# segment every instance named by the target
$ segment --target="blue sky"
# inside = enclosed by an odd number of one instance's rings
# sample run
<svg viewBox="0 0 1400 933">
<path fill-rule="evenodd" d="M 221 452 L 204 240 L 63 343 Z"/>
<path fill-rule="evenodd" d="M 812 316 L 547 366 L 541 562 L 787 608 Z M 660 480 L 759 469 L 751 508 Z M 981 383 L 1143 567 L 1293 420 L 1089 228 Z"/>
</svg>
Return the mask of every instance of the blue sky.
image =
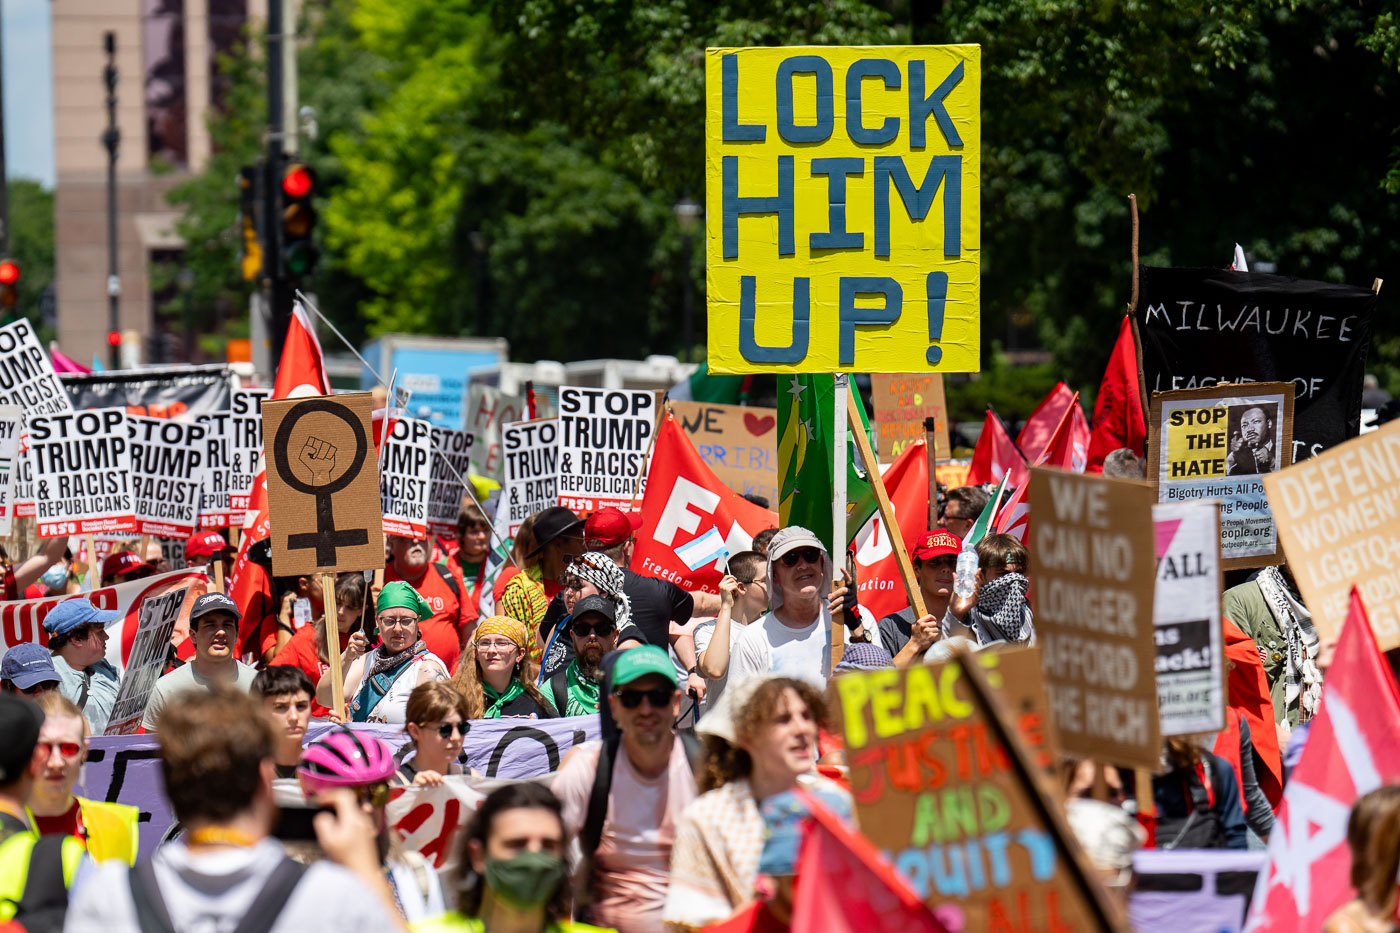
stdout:
<svg viewBox="0 0 1400 933">
<path fill-rule="evenodd" d="M 10 177 L 36 178 L 51 189 L 54 183 L 54 152 L 52 70 L 49 0 L 0 0 L 0 10 L 3 14 L 3 66 L 6 174 Z"/>
</svg>

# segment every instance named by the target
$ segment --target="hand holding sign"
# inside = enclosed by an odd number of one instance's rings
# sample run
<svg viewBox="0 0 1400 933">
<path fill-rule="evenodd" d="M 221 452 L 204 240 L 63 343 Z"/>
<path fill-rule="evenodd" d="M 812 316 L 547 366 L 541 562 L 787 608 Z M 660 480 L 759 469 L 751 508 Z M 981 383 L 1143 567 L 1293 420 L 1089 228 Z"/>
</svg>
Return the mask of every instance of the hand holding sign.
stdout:
<svg viewBox="0 0 1400 933">
<path fill-rule="evenodd" d="M 313 474 L 313 485 L 323 485 L 329 481 L 330 474 L 334 470 L 337 448 L 328 442 L 314 437 L 307 437 L 299 455 L 299 462 Z"/>
</svg>

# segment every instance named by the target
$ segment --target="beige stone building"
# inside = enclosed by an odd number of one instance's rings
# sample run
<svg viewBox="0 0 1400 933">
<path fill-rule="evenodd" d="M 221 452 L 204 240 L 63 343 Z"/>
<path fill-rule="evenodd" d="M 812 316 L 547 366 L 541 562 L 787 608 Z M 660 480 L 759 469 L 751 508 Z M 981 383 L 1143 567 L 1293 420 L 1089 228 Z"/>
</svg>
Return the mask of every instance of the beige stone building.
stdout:
<svg viewBox="0 0 1400 933">
<path fill-rule="evenodd" d="M 147 269 L 152 261 L 178 261 L 183 244 L 171 229 L 176 213 L 164 202 L 164 193 L 203 165 L 211 147 L 205 125 L 206 113 L 220 102 L 223 80 L 217 69 L 216 54 L 229 51 L 240 39 L 247 19 L 265 17 L 267 0 L 51 0 L 54 87 L 56 290 L 59 346 L 73 358 L 86 362 L 97 352 L 106 363 L 108 322 L 107 151 L 100 139 L 106 126 L 104 33 L 116 32 L 118 117 L 121 140 L 117 165 L 120 299 L 120 329 L 140 333 L 143 359 L 160 354 L 158 334 L 180 334 L 179 304 L 174 295 L 153 295 Z M 175 336 L 175 359 L 181 353 Z"/>
</svg>

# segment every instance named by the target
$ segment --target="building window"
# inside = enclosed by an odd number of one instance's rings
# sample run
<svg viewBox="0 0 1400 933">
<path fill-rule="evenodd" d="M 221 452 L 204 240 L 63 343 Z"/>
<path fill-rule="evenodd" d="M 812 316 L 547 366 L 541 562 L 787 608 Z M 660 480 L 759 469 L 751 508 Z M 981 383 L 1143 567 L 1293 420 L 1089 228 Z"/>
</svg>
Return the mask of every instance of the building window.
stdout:
<svg viewBox="0 0 1400 933">
<path fill-rule="evenodd" d="M 224 110 L 231 80 L 221 69 L 220 58 L 246 55 L 243 49 L 246 39 L 243 32 L 247 19 L 247 0 L 208 0 L 208 30 L 210 93 L 210 105 L 217 110 Z"/>
<path fill-rule="evenodd" d="M 188 112 L 186 99 L 184 25 L 183 20 L 184 0 L 143 0 L 143 29 L 145 64 L 145 96 L 148 145 L 151 160 L 182 168 L 188 165 Z"/>
</svg>

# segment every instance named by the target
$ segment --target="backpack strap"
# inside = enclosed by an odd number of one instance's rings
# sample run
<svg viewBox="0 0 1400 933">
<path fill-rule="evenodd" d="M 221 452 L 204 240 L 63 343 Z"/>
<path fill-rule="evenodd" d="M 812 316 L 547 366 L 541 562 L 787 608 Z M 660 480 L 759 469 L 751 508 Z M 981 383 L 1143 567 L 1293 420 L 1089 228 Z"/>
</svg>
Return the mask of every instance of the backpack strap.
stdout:
<svg viewBox="0 0 1400 933">
<path fill-rule="evenodd" d="M 460 603 L 461 597 L 460 587 L 448 564 L 444 562 L 432 565 L 451 590 Z"/>
<path fill-rule="evenodd" d="M 590 793 L 584 826 L 580 838 L 581 847 L 584 856 L 591 859 L 600 842 L 606 816 L 614 763 L 620 744 L 620 734 L 602 742 L 593 785 Z"/>
<path fill-rule="evenodd" d="M 550 680 L 551 690 L 557 712 L 561 717 L 566 715 L 568 691 L 567 684 L 567 667 L 557 672 Z"/>
<path fill-rule="evenodd" d="M 35 842 L 30 853 L 27 878 L 24 890 L 16 905 L 16 918 L 35 916 L 47 911 L 66 910 L 68 899 L 63 858 L 63 845 L 68 836 L 58 834 L 42 835 Z"/>
<path fill-rule="evenodd" d="M 83 679 L 80 694 L 76 704 L 80 709 L 85 710 L 90 693 L 92 675 L 90 670 L 85 669 L 83 672 Z"/>
<path fill-rule="evenodd" d="M 136 863 L 129 871 L 129 883 L 135 909 L 135 920 L 142 933 L 174 933 L 174 929 L 164 900 L 160 892 L 151 859 Z"/>
<path fill-rule="evenodd" d="M 232 933 L 269 933 L 307 870 L 305 866 L 284 855 Z"/>
<path fill-rule="evenodd" d="M 699 739 L 692 730 L 684 730 L 677 733 L 681 741 L 693 776 L 698 779 L 703 772 L 704 758 L 703 748 Z"/>
</svg>

